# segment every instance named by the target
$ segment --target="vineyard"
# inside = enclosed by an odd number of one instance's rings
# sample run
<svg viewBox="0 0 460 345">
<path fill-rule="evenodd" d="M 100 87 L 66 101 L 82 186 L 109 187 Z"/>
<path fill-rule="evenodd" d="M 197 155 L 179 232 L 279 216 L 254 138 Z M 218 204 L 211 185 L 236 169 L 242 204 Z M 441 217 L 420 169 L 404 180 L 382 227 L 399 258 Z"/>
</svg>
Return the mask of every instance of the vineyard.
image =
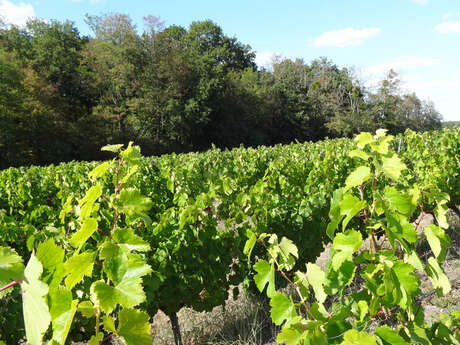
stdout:
<svg viewBox="0 0 460 345">
<path fill-rule="evenodd" d="M 446 212 L 460 204 L 460 128 L 420 133 L 409 131 L 398 137 L 389 136 L 381 129 L 374 134 L 362 133 L 353 139 L 337 139 L 277 146 L 226 150 L 213 149 L 202 153 L 175 154 L 143 158 L 137 146 L 108 145 L 102 148 L 115 158 L 104 162 L 77 162 L 45 167 L 11 168 L 0 172 L 0 344 L 16 344 L 25 336 L 29 345 L 65 344 L 71 341 L 88 341 L 90 345 L 107 343 L 114 337 L 129 345 L 152 344 L 150 321 L 159 309 L 169 316 L 177 344 L 181 342 L 177 313 L 185 307 L 204 312 L 224 304 L 230 294 L 236 298 L 242 285 L 246 290 L 263 293 L 270 302 L 272 322 L 280 327 L 277 342 L 289 344 L 459 344 L 460 313 L 454 312 L 428 325 L 417 297 L 421 294 L 417 272 L 425 272 L 439 296 L 450 292 L 450 282 L 441 268 L 450 244 Z M 330 259 L 324 270 L 314 263 L 325 246 L 332 243 Z M 421 259 L 415 250 L 421 237 L 426 238 L 432 255 Z M 418 233 L 418 218 L 430 213 L 436 222 Z M 351 291 L 358 281 L 364 287 L 358 291 Z M 287 294 L 285 286 L 290 286 L 295 295 Z"/>
</svg>

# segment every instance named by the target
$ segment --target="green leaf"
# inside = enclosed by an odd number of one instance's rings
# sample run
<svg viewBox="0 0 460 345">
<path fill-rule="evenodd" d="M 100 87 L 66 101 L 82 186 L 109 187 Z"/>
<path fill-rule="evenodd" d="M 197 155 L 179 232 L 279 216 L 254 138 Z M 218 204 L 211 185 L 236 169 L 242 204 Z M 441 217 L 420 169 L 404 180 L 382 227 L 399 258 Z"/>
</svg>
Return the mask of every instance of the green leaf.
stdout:
<svg viewBox="0 0 460 345">
<path fill-rule="evenodd" d="M 296 312 L 294 303 L 283 293 L 279 292 L 275 292 L 273 296 L 272 295 L 270 300 L 271 312 L 271 317 L 275 325 L 281 325 L 285 320 L 289 320 L 288 321 L 297 315 Z"/>
<path fill-rule="evenodd" d="M 22 284 L 23 308 L 23 312 L 27 341 L 29 345 L 42 345 L 42 339 L 51 321 L 50 311 L 45 297 L 48 293 L 48 285 L 41 281 L 39 279 L 43 271 L 43 266 L 33 253 L 24 271 L 24 280 Z"/>
<path fill-rule="evenodd" d="M 150 330 L 149 316 L 145 312 L 131 309 L 123 309 L 119 314 L 118 334 L 123 340 L 127 345 L 152 345 L 152 340 Z"/>
<path fill-rule="evenodd" d="M 434 210 L 434 214 L 438 223 L 441 228 L 448 229 L 449 225 L 447 218 L 447 212 L 448 206 L 445 204 L 448 202 L 449 196 L 447 195 L 443 200 L 437 201 L 437 205 Z"/>
<path fill-rule="evenodd" d="M 93 206 L 96 200 L 101 196 L 102 192 L 102 186 L 98 185 L 97 186 L 93 186 L 86 192 L 85 197 L 80 200 L 79 204 L 81 208 L 80 212 L 80 216 L 83 220 L 91 216 L 91 213 L 93 209 Z"/>
<path fill-rule="evenodd" d="M 87 318 L 91 318 L 91 317 L 95 316 L 96 311 L 91 301 L 83 301 L 79 303 L 78 308 L 77 310 L 84 316 Z"/>
<path fill-rule="evenodd" d="M 345 182 L 345 191 L 346 191 L 354 187 L 361 185 L 371 177 L 371 170 L 369 167 L 365 166 L 360 166 L 350 173 Z"/>
<path fill-rule="evenodd" d="M 84 244 L 93 234 L 97 229 L 98 227 L 98 223 L 96 219 L 94 218 L 86 218 L 83 222 L 81 229 L 77 231 L 77 232 L 73 234 L 69 241 L 71 245 L 75 248 L 78 248 L 78 252 L 81 249 Z"/>
<path fill-rule="evenodd" d="M 358 149 L 355 150 L 353 150 L 347 155 L 351 158 L 357 157 L 362 159 L 366 161 L 371 157 L 363 151 Z"/>
<path fill-rule="evenodd" d="M 382 168 L 384 173 L 389 177 L 396 181 L 398 180 L 400 176 L 402 171 L 406 169 L 406 166 L 397 155 L 398 154 L 394 154 L 390 157 L 386 156 L 382 157 Z"/>
<path fill-rule="evenodd" d="M 419 285 L 419 281 L 418 277 L 414 272 L 414 266 L 404 263 L 398 260 L 392 267 L 392 271 L 398 280 L 394 280 L 394 284 L 398 293 L 399 298 L 397 303 L 402 307 L 400 308 L 406 309 L 410 303 L 411 299 L 417 295 L 420 291 L 418 287 Z"/>
<path fill-rule="evenodd" d="M 326 276 L 325 274 L 318 265 L 311 263 L 307 263 L 307 280 L 314 290 L 317 301 L 322 304 L 325 300 L 327 296 L 324 290 L 324 286 L 326 282 Z"/>
<path fill-rule="evenodd" d="M 387 235 L 390 242 L 394 248 L 394 239 L 398 239 L 402 246 L 409 252 L 410 248 L 406 242 L 411 243 L 415 243 L 417 240 L 417 234 L 413 225 L 408 221 L 407 217 L 404 216 L 397 213 L 386 213 L 387 222 L 388 222 L 386 230 Z"/>
<path fill-rule="evenodd" d="M 137 189 L 133 188 L 126 188 L 122 189 L 117 200 L 117 208 L 128 215 L 139 214 L 147 211 L 151 208 L 153 204 L 151 200 L 147 197 L 143 196 Z"/>
<path fill-rule="evenodd" d="M 371 133 L 367 132 L 362 132 L 353 139 L 356 141 L 359 148 L 362 149 L 368 144 L 374 142 L 374 138 L 372 137 Z"/>
<path fill-rule="evenodd" d="M 22 259 L 14 250 L 8 247 L 4 247 L 0 246 L 0 287 L 1 287 L 15 280 L 23 278 L 24 267 Z M 8 292 L 6 291 L 0 293 L 0 297 Z"/>
<path fill-rule="evenodd" d="M 259 260 L 254 266 L 254 270 L 258 273 L 254 276 L 254 280 L 258 289 L 262 292 L 267 284 L 268 284 L 267 292 L 267 296 L 270 297 L 275 293 L 275 271 L 274 267 L 264 260 Z"/>
<path fill-rule="evenodd" d="M 343 220 L 342 226 L 342 230 L 344 231 L 350 220 L 358 213 L 363 209 L 366 204 L 365 201 L 361 201 L 356 197 L 348 193 L 344 195 L 343 199 L 340 203 L 340 214 L 347 217 Z"/>
<path fill-rule="evenodd" d="M 55 269 L 63 262 L 65 253 L 63 248 L 55 244 L 55 240 L 51 238 L 46 241 L 40 244 L 38 247 L 36 255 L 37 259 L 41 262 L 44 268 L 53 273 Z"/>
<path fill-rule="evenodd" d="M 406 342 L 396 331 L 389 328 L 389 327 L 385 325 L 377 328 L 376 327 L 375 334 L 382 340 L 384 345 L 410 345 L 410 343 Z"/>
<path fill-rule="evenodd" d="M 334 251 L 332 258 L 332 268 L 337 271 L 345 261 L 352 261 L 353 253 L 357 251 L 361 247 L 362 243 L 362 237 L 360 233 L 354 230 L 350 230 L 343 233 L 338 233 L 334 239 L 332 249 L 333 247 Z"/>
<path fill-rule="evenodd" d="M 372 148 L 377 152 L 381 154 L 385 155 L 388 153 L 389 143 L 393 140 L 393 136 L 387 136 L 379 141 L 378 145 L 372 144 Z"/>
<path fill-rule="evenodd" d="M 430 257 L 427 262 L 426 269 L 427 274 L 429 277 L 438 295 L 438 296 L 445 295 L 450 292 L 451 286 L 448 277 L 447 277 L 437 261 L 434 257 Z"/>
<path fill-rule="evenodd" d="M 365 332 L 358 331 L 354 329 L 351 329 L 344 334 L 344 339 L 341 345 L 377 345 L 377 340 L 376 340 L 375 336 Z"/>
<path fill-rule="evenodd" d="M 92 284 L 91 289 L 91 299 L 95 304 L 100 306 L 106 313 L 112 312 L 118 304 L 128 308 L 133 307 L 141 303 L 145 300 L 145 294 L 142 285 L 142 281 L 141 277 L 151 272 L 151 269 L 139 255 L 130 254 L 128 255 L 116 245 L 106 245 L 101 253 L 101 257 L 104 261 L 104 270 L 115 285 L 111 287 L 102 281 L 99 281 Z"/>
<path fill-rule="evenodd" d="M 255 245 L 257 240 L 257 236 L 251 230 L 247 230 L 246 235 L 248 239 L 245 244 L 243 252 L 248 258 L 249 261 L 253 249 Z"/>
<path fill-rule="evenodd" d="M 327 227 L 327 228 L 326 232 L 330 239 L 334 239 L 333 238 L 334 233 L 338 226 L 342 218 L 342 216 L 340 210 L 340 206 L 343 196 L 343 190 L 344 189 L 340 188 L 333 192 L 329 214 L 330 221 Z"/>
<path fill-rule="evenodd" d="M 123 144 L 113 144 L 111 145 L 102 146 L 101 151 L 107 151 L 117 153 L 123 146 Z"/>
<path fill-rule="evenodd" d="M 52 340 L 56 341 L 58 344 L 63 345 L 65 344 L 68 333 L 72 324 L 74 316 L 76 312 L 78 304 L 78 300 L 72 300 L 72 295 L 71 291 L 61 287 L 61 288 L 51 292 L 49 296 L 51 303 L 50 313 L 52 322 L 53 334 Z"/>
<path fill-rule="evenodd" d="M 393 187 L 389 186 L 386 186 L 384 192 L 384 197 L 388 202 L 391 208 L 399 213 L 407 216 L 411 216 L 417 205 L 412 203 L 412 197 L 408 194 L 402 193 L 398 191 Z"/>
<path fill-rule="evenodd" d="M 347 261 L 343 262 L 337 270 L 332 269 L 332 266 L 329 261 L 326 266 L 327 268 L 327 283 L 325 287 L 325 290 L 329 295 L 342 294 L 344 288 L 352 282 L 356 271 L 357 266 L 351 261 Z"/>
<path fill-rule="evenodd" d="M 360 300 L 362 301 L 358 301 L 359 317 L 359 321 L 362 322 L 363 322 L 365 318 L 369 311 L 369 308 L 367 302 L 364 300 Z"/>
<path fill-rule="evenodd" d="M 103 317 L 103 321 L 104 329 L 108 332 L 112 333 L 116 333 L 115 321 L 114 320 L 111 316 L 107 315 L 104 315 Z"/>
<path fill-rule="evenodd" d="M 104 337 L 104 334 L 101 332 L 100 331 L 97 335 L 93 335 L 90 339 L 88 343 L 88 345 L 100 345 Z"/>
<path fill-rule="evenodd" d="M 99 165 L 91 171 L 88 175 L 91 179 L 95 180 L 100 177 L 102 176 L 106 173 L 110 166 L 110 163 L 106 161 L 106 162 L 103 163 Z"/>
<path fill-rule="evenodd" d="M 64 265 L 65 270 L 70 273 L 65 280 L 65 284 L 68 289 L 71 289 L 82 280 L 84 276 L 91 277 L 92 273 L 94 261 L 93 252 L 83 252 L 85 253 L 75 255 L 75 254 L 66 261 Z"/>
<path fill-rule="evenodd" d="M 293 242 L 285 237 L 283 237 L 279 245 L 280 252 L 279 259 L 280 264 L 284 266 L 285 269 L 290 270 L 294 267 L 295 262 L 295 258 L 298 258 L 298 252 L 297 248 Z"/>
<path fill-rule="evenodd" d="M 432 224 L 424 227 L 424 233 L 429 244 L 435 256 L 441 263 L 444 259 L 446 254 L 446 250 L 450 247 L 451 243 L 450 239 L 441 227 Z"/>
<path fill-rule="evenodd" d="M 150 250 L 150 245 L 140 237 L 134 233 L 134 230 L 130 228 L 125 229 L 117 228 L 113 233 L 113 239 L 114 241 L 127 247 L 131 251 L 145 252 Z"/>
<path fill-rule="evenodd" d="M 378 129 L 377 131 L 376 129 L 376 133 L 374 137 L 376 139 L 380 138 L 385 136 L 388 131 L 388 129 Z"/>
<path fill-rule="evenodd" d="M 283 327 L 281 331 L 277 336 L 277 343 L 282 344 L 280 343 L 284 343 L 287 345 L 297 345 L 302 343 L 303 336 L 302 335 L 299 331 L 292 329 L 284 327 Z"/>
<path fill-rule="evenodd" d="M 424 270 L 423 269 L 423 264 L 417 254 L 415 250 L 409 253 L 404 255 L 404 262 L 405 262 L 411 265 L 416 269 L 420 271 Z"/>
<path fill-rule="evenodd" d="M 125 161 L 129 163 L 134 164 L 138 162 L 142 157 L 139 146 L 133 145 L 133 142 L 129 142 L 128 147 L 120 153 L 120 155 L 123 159 Z"/>
</svg>

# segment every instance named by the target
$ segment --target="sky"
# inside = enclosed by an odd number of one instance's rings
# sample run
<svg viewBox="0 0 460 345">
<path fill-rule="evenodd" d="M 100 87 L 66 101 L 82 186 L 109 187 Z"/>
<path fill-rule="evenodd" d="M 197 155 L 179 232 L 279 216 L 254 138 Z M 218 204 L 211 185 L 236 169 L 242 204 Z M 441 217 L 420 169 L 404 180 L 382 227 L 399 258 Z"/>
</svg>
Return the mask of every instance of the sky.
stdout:
<svg viewBox="0 0 460 345">
<path fill-rule="evenodd" d="M 160 16 L 166 25 L 180 25 L 186 27 L 193 21 L 211 19 L 221 27 L 226 35 L 235 36 L 240 42 L 250 45 L 255 52 L 258 65 L 268 67 L 274 56 L 293 59 L 300 58 L 307 62 L 325 56 L 340 67 L 353 68 L 357 76 L 370 87 L 383 78 L 391 67 L 399 73 L 403 91 L 414 92 L 422 99 L 433 102 L 446 121 L 460 121 L 460 0 L 285 0 L 234 0 L 230 1 L 216 0 L 152 0 L 148 1 L 126 0 L 0 0 L 0 15 L 8 22 L 22 26 L 29 17 L 74 21 L 82 34 L 89 35 L 90 31 L 84 21 L 86 13 L 96 15 L 112 12 L 128 14 L 141 31 L 143 27 L 142 16 L 149 15 Z"/>
</svg>

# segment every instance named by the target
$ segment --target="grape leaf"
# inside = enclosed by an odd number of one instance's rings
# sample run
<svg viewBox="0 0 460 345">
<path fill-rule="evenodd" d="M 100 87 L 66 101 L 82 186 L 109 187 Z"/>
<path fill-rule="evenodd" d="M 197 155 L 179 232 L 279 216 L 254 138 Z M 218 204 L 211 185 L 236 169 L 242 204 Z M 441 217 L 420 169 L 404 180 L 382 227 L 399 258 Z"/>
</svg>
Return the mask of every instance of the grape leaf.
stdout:
<svg viewBox="0 0 460 345">
<path fill-rule="evenodd" d="M 408 305 L 408 302 L 420 292 L 419 287 L 419 281 L 418 277 L 414 272 L 414 266 L 398 261 L 392 266 L 392 271 L 397 278 L 393 281 L 398 293 L 399 297 L 398 303 L 403 309 L 407 309 Z"/>
<path fill-rule="evenodd" d="M 327 295 L 324 290 L 324 285 L 326 282 L 326 276 L 325 274 L 318 265 L 311 263 L 307 263 L 307 279 L 309 283 L 312 287 L 315 293 L 316 298 L 319 303 L 323 303 L 326 299 Z"/>
<path fill-rule="evenodd" d="M 278 334 L 276 339 L 278 344 L 284 343 L 287 345 L 297 345 L 302 343 L 303 336 L 302 335 L 299 331 L 295 330 L 285 327 L 284 326 L 279 334 Z"/>
<path fill-rule="evenodd" d="M 271 297 L 270 301 L 271 311 L 271 317 L 273 321 L 276 325 L 281 325 L 285 320 L 289 320 L 297 315 L 296 312 L 294 303 L 283 293 L 279 292 L 275 292 Z"/>
<path fill-rule="evenodd" d="M 254 276 L 254 280 L 258 288 L 261 293 L 267 284 L 268 284 L 267 292 L 267 296 L 270 297 L 275 293 L 275 280 L 274 276 L 275 272 L 273 265 L 270 265 L 267 261 L 263 260 L 259 260 L 254 266 L 254 270 L 258 273 Z"/>
<path fill-rule="evenodd" d="M 366 161 L 371 157 L 363 151 L 358 149 L 354 150 L 353 150 L 347 155 L 351 158 L 358 157 Z"/>
<path fill-rule="evenodd" d="M 410 343 L 406 342 L 396 331 L 389 328 L 389 327 L 385 325 L 380 327 L 376 328 L 375 333 L 383 342 L 384 345 L 410 345 Z"/>
<path fill-rule="evenodd" d="M 368 144 L 374 142 L 374 138 L 372 137 L 371 133 L 367 132 L 361 132 L 361 133 L 357 135 L 354 139 L 354 141 L 356 141 L 359 148 L 362 149 Z"/>
<path fill-rule="evenodd" d="M 123 144 L 114 144 L 110 145 L 106 145 L 101 148 L 101 151 L 107 151 L 117 153 L 123 146 Z"/>
<path fill-rule="evenodd" d="M 441 227 L 432 224 L 424 227 L 424 233 L 429 244 L 436 258 L 441 262 L 444 260 L 447 248 L 449 248 L 451 243 L 450 238 L 446 235 L 444 231 Z"/>
<path fill-rule="evenodd" d="M 63 262 L 64 258 L 64 251 L 61 247 L 56 245 L 54 239 L 51 238 L 46 241 L 42 243 L 38 246 L 36 256 L 38 260 L 42 263 L 44 269 L 48 270 L 50 272 L 54 272 L 55 269 Z"/>
<path fill-rule="evenodd" d="M 132 188 L 126 188 L 122 189 L 117 200 L 117 207 L 122 211 L 128 215 L 139 214 L 149 210 L 152 206 L 152 202 L 149 198 L 142 195 L 138 189 Z"/>
<path fill-rule="evenodd" d="M 4 247 L 0 246 L 0 287 L 1 287 L 15 280 L 23 278 L 24 267 L 22 259 L 14 250 L 8 247 Z M 0 293 L 0 297 L 8 292 L 8 290 Z"/>
<path fill-rule="evenodd" d="M 73 320 L 78 304 L 78 300 L 72 300 L 72 294 L 70 290 L 61 287 L 58 289 L 49 293 L 51 304 L 50 313 L 52 321 L 53 335 L 52 340 L 61 345 L 65 344 L 68 333 L 72 324 Z"/>
<path fill-rule="evenodd" d="M 245 244 L 243 252 L 246 256 L 247 255 L 249 261 L 253 249 L 255 245 L 257 240 L 257 236 L 250 230 L 247 230 L 246 235 L 248 238 Z"/>
<path fill-rule="evenodd" d="M 94 261 L 93 252 L 85 252 L 81 254 L 74 255 L 67 260 L 64 265 L 65 271 L 70 273 L 65 279 L 65 284 L 68 289 L 71 289 L 82 280 L 84 276 L 90 277 L 92 273 Z"/>
<path fill-rule="evenodd" d="M 450 282 L 448 278 L 442 269 L 437 261 L 434 257 L 430 257 L 427 262 L 426 269 L 427 274 L 429 277 L 438 295 L 438 296 L 445 295 L 450 292 L 451 288 Z"/>
<path fill-rule="evenodd" d="M 95 309 L 91 301 L 83 301 L 79 303 L 78 308 L 77 310 L 83 315 L 88 318 L 95 316 Z"/>
<path fill-rule="evenodd" d="M 124 245 L 131 251 L 135 250 L 136 251 L 141 252 L 150 251 L 150 245 L 140 237 L 135 234 L 133 229 L 129 228 L 125 229 L 117 228 L 113 233 L 113 240 L 118 243 Z"/>
<path fill-rule="evenodd" d="M 344 339 L 341 345 L 377 345 L 377 341 L 375 337 L 375 336 L 365 332 L 361 332 L 354 329 L 351 329 L 344 334 Z"/>
<path fill-rule="evenodd" d="M 338 233 L 335 237 L 333 242 L 333 246 L 334 252 L 332 258 L 332 268 L 337 271 L 342 264 L 346 261 L 352 261 L 353 253 L 357 251 L 361 247 L 362 241 L 362 237 L 360 233 L 354 230 L 350 230 L 343 233 Z"/>
<path fill-rule="evenodd" d="M 342 226 L 342 230 L 344 231 L 349 222 L 356 214 L 362 210 L 366 203 L 365 202 L 360 200 L 356 197 L 348 193 L 343 196 L 343 200 L 340 203 L 340 213 L 342 216 L 346 216 L 346 217 L 343 221 Z"/>
<path fill-rule="evenodd" d="M 123 340 L 127 345 L 152 345 L 152 340 L 150 330 L 149 316 L 145 312 L 131 309 L 124 309 L 120 311 L 119 316 L 118 334 Z"/>
<path fill-rule="evenodd" d="M 330 239 L 334 239 L 333 238 L 334 233 L 337 228 L 338 225 L 343 217 L 340 211 L 340 204 L 342 200 L 343 196 L 343 190 L 344 189 L 340 188 L 333 192 L 329 214 L 330 221 L 327 227 L 327 228 L 326 232 Z"/>
<path fill-rule="evenodd" d="M 398 180 L 400 176 L 402 171 L 406 169 L 406 166 L 397 155 L 398 154 L 394 154 L 389 157 L 387 156 L 382 157 L 382 169 L 384 173 L 395 181 L 397 181 Z"/>
<path fill-rule="evenodd" d="M 81 207 L 80 212 L 80 217 L 83 219 L 90 217 L 95 201 L 101 196 L 102 192 L 102 186 L 98 185 L 96 186 L 92 186 L 86 193 L 84 197 L 79 202 L 79 206 Z"/>
<path fill-rule="evenodd" d="M 345 182 L 345 188 L 344 190 L 346 191 L 354 187 L 361 185 L 371 177 L 371 171 L 369 167 L 365 166 L 360 166 L 350 173 Z"/>
<path fill-rule="evenodd" d="M 279 255 L 279 263 L 284 266 L 287 270 L 291 270 L 294 266 L 295 262 L 295 258 L 298 258 L 298 252 L 297 248 L 293 242 L 285 237 L 283 237 L 279 245 L 280 252 Z"/>
<path fill-rule="evenodd" d="M 133 307 L 141 303 L 145 300 L 145 294 L 142 285 L 142 281 L 141 277 L 151 272 L 150 266 L 146 264 L 140 256 L 132 254 L 128 255 L 122 250 L 115 250 L 120 246 L 114 245 L 109 246 L 105 246 L 106 250 L 101 253 L 101 256 L 104 260 L 104 267 L 107 274 L 114 284 L 114 286 L 107 285 L 104 281 L 98 281 L 92 284 L 91 289 L 91 298 L 93 302 L 101 307 L 106 313 L 110 313 L 118 304 L 128 308 Z"/>
<path fill-rule="evenodd" d="M 110 163 L 109 162 L 105 162 L 99 165 L 91 171 L 88 175 L 90 178 L 94 180 L 104 175 L 109 168 L 110 167 Z"/>
<path fill-rule="evenodd" d="M 98 225 L 97 220 L 94 218 L 86 218 L 83 222 L 83 223 L 80 230 L 73 234 L 69 241 L 71 245 L 75 248 L 78 248 L 78 252 L 80 250 L 83 245 L 93 234 L 97 229 Z"/>
<path fill-rule="evenodd" d="M 384 191 L 384 195 L 385 199 L 389 202 L 391 208 L 399 213 L 407 216 L 411 216 L 411 215 L 415 209 L 417 204 L 413 204 L 411 196 L 407 194 L 397 191 L 395 187 L 390 186 L 386 186 Z"/>
<path fill-rule="evenodd" d="M 51 321 L 50 312 L 45 297 L 48 293 L 48 285 L 40 280 L 39 279 L 43 271 L 43 266 L 33 253 L 24 271 L 24 279 L 22 285 L 23 307 L 23 312 L 27 341 L 31 345 L 42 345 L 42 339 Z"/>
</svg>

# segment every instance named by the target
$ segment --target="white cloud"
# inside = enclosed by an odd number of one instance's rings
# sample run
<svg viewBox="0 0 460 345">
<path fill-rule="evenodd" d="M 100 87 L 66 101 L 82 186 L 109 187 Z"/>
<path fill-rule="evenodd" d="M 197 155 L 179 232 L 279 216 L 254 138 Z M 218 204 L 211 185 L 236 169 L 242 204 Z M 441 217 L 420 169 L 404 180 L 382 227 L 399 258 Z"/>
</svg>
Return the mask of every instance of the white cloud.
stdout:
<svg viewBox="0 0 460 345">
<path fill-rule="evenodd" d="M 436 26 L 435 29 L 437 31 L 440 33 L 445 34 L 460 34 L 460 21 L 446 21 Z"/>
<path fill-rule="evenodd" d="M 3 17 L 7 24 L 11 24 L 19 26 L 24 26 L 29 18 L 35 18 L 35 12 L 33 6 L 29 4 L 21 3 L 17 5 L 13 3 L 6 0 L 0 0 L 0 13 L 2 17 Z"/>
<path fill-rule="evenodd" d="M 277 61 L 281 57 L 280 53 L 276 52 L 262 52 L 260 53 L 256 53 L 255 61 L 258 66 L 267 68 L 271 66 L 273 62 Z"/>
<path fill-rule="evenodd" d="M 421 5 L 425 5 L 428 4 L 429 0 L 410 0 L 413 2 Z"/>
<path fill-rule="evenodd" d="M 347 28 L 339 30 L 326 32 L 315 38 L 312 44 L 317 47 L 328 46 L 333 47 L 337 47 L 341 48 L 351 46 L 358 46 L 362 44 L 367 40 L 380 34 L 381 30 L 375 27 L 373 28 L 355 29 L 351 28 Z"/>
<path fill-rule="evenodd" d="M 387 73 L 391 68 L 397 72 L 405 71 L 414 69 L 422 67 L 427 67 L 435 65 L 440 64 L 440 59 L 432 58 L 424 58 L 412 56 L 400 56 L 394 60 L 371 66 L 366 67 L 362 71 L 365 76 L 369 77 L 373 77 L 377 76 L 380 77 Z"/>
<path fill-rule="evenodd" d="M 453 15 L 450 11 L 449 13 L 445 13 L 442 17 L 443 20 L 447 20 L 451 18 Z"/>
</svg>

